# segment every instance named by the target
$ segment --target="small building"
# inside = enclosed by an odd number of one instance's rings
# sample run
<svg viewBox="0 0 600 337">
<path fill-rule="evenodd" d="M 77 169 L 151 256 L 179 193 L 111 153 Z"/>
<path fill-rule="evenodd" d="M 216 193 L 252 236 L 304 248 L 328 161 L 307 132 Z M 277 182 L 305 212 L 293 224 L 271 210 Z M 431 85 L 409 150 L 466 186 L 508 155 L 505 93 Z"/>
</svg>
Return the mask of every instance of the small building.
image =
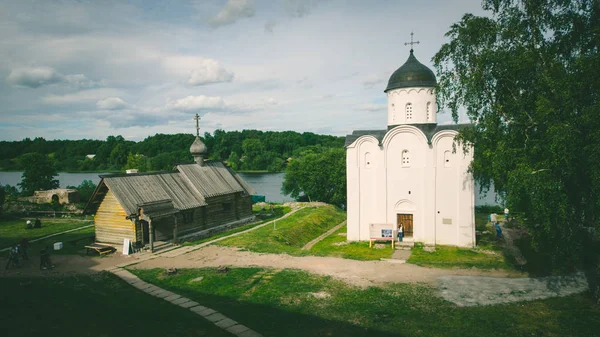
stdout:
<svg viewBox="0 0 600 337">
<path fill-rule="evenodd" d="M 197 136 L 190 149 L 196 163 L 191 164 L 178 165 L 170 172 L 100 175 L 101 179 L 83 214 L 95 214 L 95 225 L 96 241 L 104 243 L 121 244 L 126 238 L 139 245 L 151 244 L 154 240 L 168 240 L 195 233 L 212 234 L 253 220 L 251 195 L 255 193 L 251 186 L 232 170 L 220 162 L 205 162 L 206 147 L 199 138 L 197 130 Z"/>
<path fill-rule="evenodd" d="M 386 90 L 388 105 L 388 116 L 387 129 L 355 131 L 346 137 L 347 163 L 347 235 L 349 240 L 370 240 L 370 224 L 387 224 L 390 228 L 397 229 L 402 226 L 406 241 L 418 241 L 427 244 L 439 244 L 471 247 L 475 245 L 474 198 L 474 180 L 468 169 L 474 155 L 471 147 L 469 152 L 454 140 L 462 125 L 438 125 L 436 118 L 437 108 L 435 90 L 437 83 L 434 73 L 416 59 L 411 48 L 408 60 L 391 75 Z"/>
<path fill-rule="evenodd" d="M 76 203 L 80 201 L 80 195 L 78 190 L 72 189 L 51 189 L 53 190 L 35 191 L 32 197 L 28 198 L 31 202 L 40 203 L 47 203 L 56 202 L 61 204 L 65 204 Z"/>
</svg>

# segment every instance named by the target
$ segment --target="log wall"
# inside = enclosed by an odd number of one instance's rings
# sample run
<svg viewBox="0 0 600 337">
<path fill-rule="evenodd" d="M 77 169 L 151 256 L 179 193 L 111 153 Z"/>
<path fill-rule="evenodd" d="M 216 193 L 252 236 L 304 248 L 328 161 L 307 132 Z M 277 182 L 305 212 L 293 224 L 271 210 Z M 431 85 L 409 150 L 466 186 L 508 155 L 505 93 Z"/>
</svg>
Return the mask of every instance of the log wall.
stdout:
<svg viewBox="0 0 600 337">
<path fill-rule="evenodd" d="M 117 244 L 123 244 L 123 239 L 128 238 L 133 242 L 137 241 L 136 236 L 135 224 L 131 221 L 126 219 L 127 214 L 121 206 L 112 192 L 109 190 L 102 201 L 94 217 L 95 225 L 96 241 L 99 242 Z"/>
</svg>

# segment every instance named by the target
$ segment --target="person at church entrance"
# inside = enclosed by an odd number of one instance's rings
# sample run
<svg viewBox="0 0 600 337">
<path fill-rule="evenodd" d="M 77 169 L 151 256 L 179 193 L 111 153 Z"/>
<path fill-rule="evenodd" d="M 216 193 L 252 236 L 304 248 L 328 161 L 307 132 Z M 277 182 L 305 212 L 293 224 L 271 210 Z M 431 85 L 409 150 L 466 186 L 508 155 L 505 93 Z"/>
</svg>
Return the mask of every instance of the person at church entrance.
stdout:
<svg viewBox="0 0 600 337">
<path fill-rule="evenodd" d="M 403 225 L 401 222 L 398 228 L 398 235 L 397 233 L 398 238 L 398 242 L 402 242 L 403 240 Z"/>
<path fill-rule="evenodd" d="M 504 210 L 505 221 L 508 222 L 509 218 L 509 209 L 506 207 Z"/>
</svg>

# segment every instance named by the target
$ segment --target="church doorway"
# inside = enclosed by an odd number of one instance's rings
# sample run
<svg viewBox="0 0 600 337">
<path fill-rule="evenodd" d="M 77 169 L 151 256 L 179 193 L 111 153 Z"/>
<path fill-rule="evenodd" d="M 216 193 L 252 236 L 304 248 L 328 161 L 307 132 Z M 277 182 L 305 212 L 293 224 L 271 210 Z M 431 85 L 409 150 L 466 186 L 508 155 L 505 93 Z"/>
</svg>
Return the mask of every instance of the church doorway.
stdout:
<svg viewBox="0 0 600 337">
<path fill-rule="evenodd" d="M 403 226 L 404 237 L 407 238 L 412 238 L 413 236 L 413 215 L 411 214 L 397 214 L 397 226 L 399 227 L 401 223 Z"/>
</svg>

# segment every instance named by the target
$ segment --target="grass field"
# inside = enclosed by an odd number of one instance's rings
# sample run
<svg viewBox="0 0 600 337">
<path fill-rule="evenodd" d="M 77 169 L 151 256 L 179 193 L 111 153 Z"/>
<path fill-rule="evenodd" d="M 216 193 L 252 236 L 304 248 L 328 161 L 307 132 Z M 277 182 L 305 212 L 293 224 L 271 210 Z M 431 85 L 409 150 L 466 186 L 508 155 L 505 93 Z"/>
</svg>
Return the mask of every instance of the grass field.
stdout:
<svg viewBox="0 0 600 337">
<path fill-rule="evenodd" d="M 275 206 L 273 212 L 269 210 L 261 210 L 260 206 L 253 205 L 253 212 L 256 217 L 258 221 L 223 232 L 209 237 L 197 240 L 187 242 L 183 243 L 183 246 L 191 246 L 214 240 L 219 238 L 243 231 L 248 229 L 253 228 L 262 224 L 281 217 L 291 211 L 291 208 L 288 206 L 283 206 L 279 205 Z"/>
<path fill-rule="evenodd" d="M 346 240 L 346 235 L 347 227 L 343 225 L 342 227 L 313 246 L 310 250 L 310 255 L 339 257 L 342 258 L 360 260 L 378 260 L 382 258 L 390 258 L 394 251 L 389 243 L 385 243 L 385 248 L 381 249 L 370 248 L 368 241 L 358 242 L 350 242 L 343 244 Z"/>
<path fill-rule="evenodd" d="M 17 244 L 22 238 L 26 237 L 30 240 L 65 231 L 93 224 L 92 222 L 74 218 L 40 218 L 42 224 L 42 228 L 32 229 L 26 229 L 26 221 L 24 218 L 10 217 L 4 216 L 0 218 L 0 249 L 8 247 Z"/>
<path fill-rule="evenodd" d="M 435 288 L 419 284 L 396 284 L 379 288 L 373 287 L 366 289 L 351 287 L 328 277 L 317 276 L 294 270 L 277 270 L 253 268 L 235 268 L 224 274 L 216 273 L 214 267 L 205 269 L 181 270 L 175 276 L 166 276 L 162 270 L 132 270 L 142 279 L 211 307 L 267 336 L 458 336 L 462 337 L 501 336 L 596 336 L 600 327 L 600 308 L 582 295 L 494 306 L 474 307 L 459 307 L 438 297 Z M 201 282 L 189 283 L 192 278 L 203 276 Z"/>
<path fill-rule="evenodd" d="M 276 221 L 273 225 L 266 226 L 245 234 L 223 240 L 216 243 L 217 245 L 241 247 L 253 252 L 270 253 L 286 253 L 292 255 L 308 255 L 307 251 L 300 250 L 304 245 L 338 224 L 345 220 L 345 212 L 333 206 L 326 206 L 324 207 L 309 207 L 298 211 L 287 218 Z"/>
<path fill-rule="evenodd" d="M 232 336 L 196 314 L 139 291 L 111 274 L 104 273 L 89 276 L 51 277 L 17 278 L 19 277 L 0 278 L 1 300 L 3 310 L 0 319 L 3 336 L 46 336 L 77 337 L 86 336 L 91 337 L 122 336 L 134 337 L 165 336 Z"/>
</svg>

